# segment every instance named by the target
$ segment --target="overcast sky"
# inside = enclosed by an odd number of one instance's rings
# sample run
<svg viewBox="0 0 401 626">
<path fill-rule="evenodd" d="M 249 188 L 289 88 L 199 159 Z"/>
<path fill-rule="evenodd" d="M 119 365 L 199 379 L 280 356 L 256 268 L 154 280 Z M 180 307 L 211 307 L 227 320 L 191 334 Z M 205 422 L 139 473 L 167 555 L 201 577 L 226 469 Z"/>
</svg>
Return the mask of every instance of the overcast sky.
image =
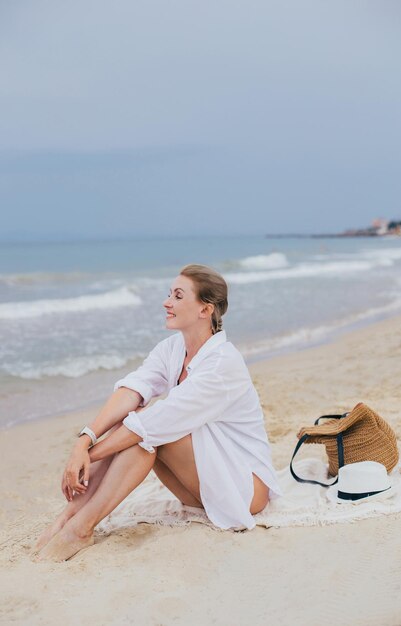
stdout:
<svg viewBox="0 0 401 626">
<path fill-rule="evenodd" d="M 376 216 L 401 218 L 401 128 L 401 3 L 395 0 L 278 1 L 192 0 L 68 0 L 0 0 L 0 239 L 40 239 L 88 237 L 126 237 L 156 234 L 161 235 L 308 232 L 326 232 L 367 224 Z"/>
</svg>

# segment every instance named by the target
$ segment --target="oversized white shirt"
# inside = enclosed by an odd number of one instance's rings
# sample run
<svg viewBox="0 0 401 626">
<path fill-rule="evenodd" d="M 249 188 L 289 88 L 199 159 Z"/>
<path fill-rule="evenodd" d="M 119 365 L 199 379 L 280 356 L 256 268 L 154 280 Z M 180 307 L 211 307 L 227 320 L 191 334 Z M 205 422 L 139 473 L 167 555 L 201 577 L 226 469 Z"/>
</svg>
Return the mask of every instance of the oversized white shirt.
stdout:
<svg viewBox="0 0 401 626">
<path fill-rule="evenodd" d="M 254 528 L 255 521 L 249 510 L 254 491 L 252 473 L 256 474 L 270 489 L 270 497 L 281 494 L 272 463 L 270 450 L 259 399 L 241 354 L 226 338 L 225 331 L 220 331 L 211 337 L 199 350 L 187 367 L 187 378 L 177 385 L 185 357 L 185 345 L 182 333 L 174 334 L 157 344 L 139 368 L 116 383 L 115 388 L 126 387 L 136 391 L 143 397 L 143 406 L 147 405 L 151 399 L 167 392 L 167 396 L 138 413 L 132 411 L 124 420 L 124 425 L 144 439 L 138 444 L 152 453 L 155 447 L 175 441 L 191 433 L 195 460 L 200 484 L 200 495 L 205 511 L 212 523 L 221 528 Z"/>
</svg>

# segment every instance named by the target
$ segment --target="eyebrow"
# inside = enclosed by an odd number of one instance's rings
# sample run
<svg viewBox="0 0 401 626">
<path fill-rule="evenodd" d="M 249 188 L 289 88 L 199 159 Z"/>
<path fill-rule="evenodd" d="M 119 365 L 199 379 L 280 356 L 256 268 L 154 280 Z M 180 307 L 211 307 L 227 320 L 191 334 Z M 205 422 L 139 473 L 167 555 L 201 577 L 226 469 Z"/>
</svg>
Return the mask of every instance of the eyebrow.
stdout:
<svg viewBox="0 0 401 626">
<path fill-rule="evenodd" d="M 179 287 L 177 288 L 176 289 L 175 287 L 174 292 L 181 291 L 185 293 L 185 290 Z M 170 292 L 172 291 L 170 288 Z"/>
</svg>

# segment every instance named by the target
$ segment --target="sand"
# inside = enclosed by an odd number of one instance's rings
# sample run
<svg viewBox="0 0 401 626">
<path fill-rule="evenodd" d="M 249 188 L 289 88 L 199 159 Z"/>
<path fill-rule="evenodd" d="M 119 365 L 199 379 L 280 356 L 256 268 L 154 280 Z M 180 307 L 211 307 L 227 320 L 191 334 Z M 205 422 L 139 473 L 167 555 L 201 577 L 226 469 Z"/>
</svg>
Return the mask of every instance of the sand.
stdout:
<svg viewBox="0 0 401 626">
<path fill-rule="evenodd" d="M 162 527 L 142 524 L 136 528 L 122 529 L 108 536 L 97 536 L 94 546 L 63 563 L 33 562 L 30 557 L 31 548 L 39 532 L 64 506 L 58 483 L 76 431 L 95 414 L 93 410 L 21 425 L 0 433 L 0 489 L 2 505 L 0 547 L 0 623 L 37 625 L 124 624 L 161 626 L 180 625 L 257 626 L 274 625 L 399 626 L 401 622 L 401 545 L 400 516 L 389 516 L 346 524 L 317 527 L 256 529 L 240 533 L 216 531 L 197 523 L 184 527 Z M 383 415 L 401 437 L 401 321 L 399 317 L 345 334 L 334 343 L 254 363 L 250 369 L 263 404 L 275 465 L 280 468 L 288 464 L 295 443 L 298 427 L 326 412 L 345 411 L 362 400 Z"/>
</svg>

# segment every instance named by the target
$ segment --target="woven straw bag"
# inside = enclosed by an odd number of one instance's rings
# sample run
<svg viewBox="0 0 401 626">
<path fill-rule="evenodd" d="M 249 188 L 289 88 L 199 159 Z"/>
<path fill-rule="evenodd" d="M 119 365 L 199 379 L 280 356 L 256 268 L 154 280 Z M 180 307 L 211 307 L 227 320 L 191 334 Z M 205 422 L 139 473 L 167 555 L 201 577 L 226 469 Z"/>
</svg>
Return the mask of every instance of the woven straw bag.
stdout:
<svg viewBox="0 0 401 626">
<path fill-rule="evenodd" d="M 340 415 L 326 415 L 317 419 L 314 426 L 303 427 L 298 434 L 299 440 L 294 452 L 290 465 L 290 469 L 294 478 L 300 482 L 308 482 L 328 486 L 334 484 L 337 480 L 327 485 L 317 481 L 302 479 L 295 474 L 292 465 L 294 457 L 303 443 L 321 443 L 325 445 L 329 463 L 329 472 L 330 476 L 337 476 L 339 467 L 348 464 L 363 461 L 375 461 L 384 465 L 389 473 L 394 468 L 399 459 L 396 436 L 390 425 L 373 410 L 364 404 L 359 402 L 351 412 Z M 326 423 L 319 425 L 320 419 L 329 419 Z"/>
</svg>

